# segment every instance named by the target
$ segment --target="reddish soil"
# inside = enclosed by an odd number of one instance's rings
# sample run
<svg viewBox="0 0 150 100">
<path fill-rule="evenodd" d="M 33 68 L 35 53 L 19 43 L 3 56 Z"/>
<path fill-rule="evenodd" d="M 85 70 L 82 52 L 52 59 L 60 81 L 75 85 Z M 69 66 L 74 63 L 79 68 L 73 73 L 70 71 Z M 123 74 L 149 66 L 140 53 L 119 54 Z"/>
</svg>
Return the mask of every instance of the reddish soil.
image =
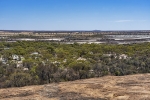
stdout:
<svg viewBox="0 0 150 100">
<path fill-rule="evenodd" d="M 150 74 L 136 74 L 138 75 L 118 76 L 108 76 L 97 78 L 95 78 L 80 80 L 69 82 L 63 82 L 56 84 L 55 83 L 51 84 L 42 85 L 32 86 L 28 86 L 16 88 L 12 88 L 0 89 L 0 99 L 5 100 L 150 100 Z"/>
</svg>

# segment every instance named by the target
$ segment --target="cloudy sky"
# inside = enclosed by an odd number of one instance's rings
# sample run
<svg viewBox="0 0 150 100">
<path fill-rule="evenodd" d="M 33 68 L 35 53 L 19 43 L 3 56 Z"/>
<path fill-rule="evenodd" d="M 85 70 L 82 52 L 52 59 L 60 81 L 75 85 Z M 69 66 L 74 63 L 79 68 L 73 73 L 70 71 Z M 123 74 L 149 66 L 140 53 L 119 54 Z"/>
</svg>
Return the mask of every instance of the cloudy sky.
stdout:
<svg viewBox="0 0 150 100">
<path fill-rule="evenodd" d="M 0 30 L 150 30 L 150 0 L 0 0 Z"/>
</svg>

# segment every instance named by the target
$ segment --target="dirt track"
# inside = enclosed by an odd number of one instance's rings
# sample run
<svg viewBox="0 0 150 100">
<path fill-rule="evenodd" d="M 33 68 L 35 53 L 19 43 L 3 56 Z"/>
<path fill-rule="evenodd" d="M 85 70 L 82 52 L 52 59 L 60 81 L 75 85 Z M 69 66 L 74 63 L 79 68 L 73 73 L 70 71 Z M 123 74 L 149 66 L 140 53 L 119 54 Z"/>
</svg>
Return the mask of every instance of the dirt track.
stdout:
<svg viewBox="0 0 150 100">
<path fill-rule="evenodd" d="M 57 84 L 50 84 L 35 86 L 29 86 L 18 88 L 14 88 L 0 89 L 0 99 L 5 100 L 150 100 L 150 74 L 137 74 L 139 75 L 119 76 L 107 76 L 98 78 L 94 78 L 90 79 L 80 80 L 69 82 L 64 82 Z"/>
</svg>

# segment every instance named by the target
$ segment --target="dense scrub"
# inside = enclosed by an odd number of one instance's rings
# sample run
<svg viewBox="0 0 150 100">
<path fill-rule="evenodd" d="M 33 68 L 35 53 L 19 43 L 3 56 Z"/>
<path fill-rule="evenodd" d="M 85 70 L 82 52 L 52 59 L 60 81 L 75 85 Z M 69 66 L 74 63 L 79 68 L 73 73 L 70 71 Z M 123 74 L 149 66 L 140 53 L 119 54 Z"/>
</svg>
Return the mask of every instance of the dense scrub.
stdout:
<svg viewBox="0 0 150 100">
<path fill-rule="evenodd" d="M 0 57 L 1 55 L 0 62 L 0 88 L 9 87 L 18 87 L 27 85 L 40 84 L 44 84 L 53 82 L 68 81 L 87 78 L 104 76 L 105 75 L 124 75 L 140 73 L 150 73 L 150 43 L 137 44 L 123 45 L 98 44 L 77 44 L 79 43 L 69 44 L 54 43 L 44 42 L 28 42 L 22 41 L 24 42 L 16 42 L 12 43 L 0 42 Z M 16 55 L 20 58 L 14 59 L 12 55 Z M 18 67 L 18 64 L 23 65 Z"/>
</svg>

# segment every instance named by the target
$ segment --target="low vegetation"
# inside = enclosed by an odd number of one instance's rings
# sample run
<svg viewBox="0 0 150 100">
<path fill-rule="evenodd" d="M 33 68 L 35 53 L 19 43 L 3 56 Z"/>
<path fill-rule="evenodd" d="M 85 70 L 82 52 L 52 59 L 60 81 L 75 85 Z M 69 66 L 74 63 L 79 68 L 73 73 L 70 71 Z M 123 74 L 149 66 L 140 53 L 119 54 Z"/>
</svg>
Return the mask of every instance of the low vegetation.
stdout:
<svg viewBox="0 0 150 100">
<path fill-rule="evenodd" d="M 136 44 L 121 45 L 101 44 L 77 44 L 79 43 L 69 44 L 54 43 L 46 42 L 32 42 L 20 41 L 12 43 L 5 42 L 1 42 L 0 45 L 0 88 L 11 87 L 19 87 L 29 85 L 43 84 L 55 82 L 70 81 L 81 79 L 96 77 L 100 77 L 106 75 L 114 75 L 119 76 L 140 73 L 150 73 L 150 43 Z"/>
</svg>

